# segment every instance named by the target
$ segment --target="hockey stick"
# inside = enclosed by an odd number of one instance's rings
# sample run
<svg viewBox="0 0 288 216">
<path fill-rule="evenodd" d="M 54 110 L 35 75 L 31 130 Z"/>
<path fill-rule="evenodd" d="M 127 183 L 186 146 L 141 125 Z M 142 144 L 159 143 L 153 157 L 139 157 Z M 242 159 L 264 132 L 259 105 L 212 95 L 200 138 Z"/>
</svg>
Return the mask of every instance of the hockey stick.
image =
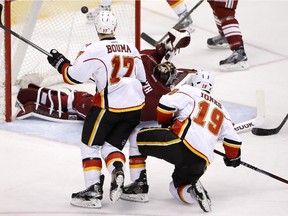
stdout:
<svg viewBox="0 0 288 216">
<path fill-rule="evenodd" d="M 282 178 L 278 176 L 266 171 L 256 167 L 243 161 L 241 161 L 240 164 L 255 171 L 263 174 L 273 178 L 282 182 L 288 184 L 288 180 Z M 219 155 L 223 157 L 225 156 L 225 154 L 215 149 L 214 148 L 214 152 Z"/>
<path fill-rule="evenodd" d="M 288 114 L 287 114 L 281 123 L 278 127 L 272 129 L 268 129 L 260 128 L 256 127 L 252 129 L 252 133 L 255 135 L 261 136 L 265 136 L 277 134 L 279 132 L 286 122 L 288 118 Z"/>
<path fill-rule="evenodd" d="M 141 38 L 151 45 L 154 46 L 156 46 L 156 44 L 162 42 L 168 35 L 168 31 L 160 40 L 156 41 L 148 35 L 146 33 L 142 32 L 141 34 Z M 189 12 L 174 25 L 173 28 L 175 28 L 181 23 L 197 8 L 201 5 L 204 0 L 200 0 Z"/>
<path fill-rule="evenodd" d="M 142 39 L 154 47 L 156 46 L 158 42 L 152 38 L 144 32 L 142 32 L 141 35 L 140 35 Z"/>
<path fill-rule="evenodd" d="M 4 29 L 3 30 L 8 32 L 19 39 L 31 46 L 38 50 L 44 54 L 51 57 L 53 56 L 48 52 L 42 48 L 25 38 L 21 36 L 12 30 L 8 28 L 2 24 L 1 16 L 2 14 L 3 6 L 4 5 L 0 4 L 0 28 Z"/>
<path fill-rule="evenodd" d="M 21 36 L 12 30 L 3 25 L 1 18 L 2 16 L 3 5 L 1 3 L 0 6 L 0 28 L 4 29 L 3 30 L 8 32 L 14 36 L 19 39 L 36 49 L 46 55 L 46 56 L 53 57 L 52 54 L 51 54 L 47 51 L 37 45 L 25 38 Z M 92 78 L 89 78 L 89 80 L 90 80 L 94 82 L 96 81 Z"/>
</svg>

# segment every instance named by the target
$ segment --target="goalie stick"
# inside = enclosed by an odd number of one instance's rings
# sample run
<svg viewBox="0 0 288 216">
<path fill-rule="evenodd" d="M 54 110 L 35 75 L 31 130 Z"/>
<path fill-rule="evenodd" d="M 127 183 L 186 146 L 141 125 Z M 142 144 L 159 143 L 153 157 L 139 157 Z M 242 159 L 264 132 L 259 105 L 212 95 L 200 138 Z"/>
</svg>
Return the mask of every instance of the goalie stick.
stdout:
<svg viewBox="0 0 288 216">
<path fill-rule="evenodd" d="M 168 36 L 168 32 L 158 41 L 155 40 L 145 33 L 143 31 L 141 34 L 141 38 L 151 45 L 154 46 L 156 46 L 156 44 L 161 42 Z M 189 12 L 174 25 L 173 28 L 177 27 L 177 25 L 178 25 L 184 21 L 196 8 L 201 5 L 204 0 L 200 0 Z"/>
<path fill-rule="evenodd" d="M 279 126 L 275 128 L 271 129 L 266 129 L 262 128 L 254 127 L 251 132 L 255 135 L 261 136 L 265 136 L 277 134 L 279 132 L 286 122 L 288 118 L 288 114 L 287 114 Z"/>
<path fill-rule="evenodd" d="M 235 124 L 234 127 L 237 133 L 241 133 L 253 130 L 255 127 L 259 127 L 261 125 L 265 122 L 265 100 L 264 91 L 260 90 L 257 90 L 256 93 L 256 104 L 257 114 L 256 118 L 239 123 Z"/>
<path fill-rule="evenodd" d="M 243 161 L 241 161 L 240 164 L 255 171 L 263 174 L 273 178 L 284 183 L 288 184 L 288 180 L 285 179 L 271 173 L 256 167 Z M 214 152 L 219 155 L 223 157 L 225 156 L 225 154 L 215 149 L 214 148 Z"/>
</svg>

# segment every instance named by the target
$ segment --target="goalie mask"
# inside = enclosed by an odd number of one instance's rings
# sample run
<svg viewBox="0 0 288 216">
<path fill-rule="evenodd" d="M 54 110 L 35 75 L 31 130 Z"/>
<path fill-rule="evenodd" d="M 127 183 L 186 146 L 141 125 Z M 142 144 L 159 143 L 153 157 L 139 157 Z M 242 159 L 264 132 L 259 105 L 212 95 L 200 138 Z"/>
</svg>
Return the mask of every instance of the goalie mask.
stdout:
<svg viewBox="0 0 288 216">
<path fill-rule="evenodd" d="M 176 72 L 177 74 L 176 67 L 172 63 L 167 61 L 167 62 L 162 63 L 155 66 L 153 70 L 153 74 L 157 80 L 161 82 L 164 85 L 168 87 L 172 84 L 176 77 Z"/>
<path fill-rule="evenodd" d="M 192 86 L 199 88 L 206 92 L 211 93 L 212 90 L 214 86 L 214 79 L 211 73 L 204 71 L 198 71 L 196 74 L 191 76 L 190 82 Z"/>
<path fill-rule="evenodd" d="M 95 20 L 95 26 L 97 33 L 106 34 L 114 34 L 115 31 L 117 26 L 117 19 L 114 14 L 110 11 L 101 11 L 96 15 Z"/>
</svg>

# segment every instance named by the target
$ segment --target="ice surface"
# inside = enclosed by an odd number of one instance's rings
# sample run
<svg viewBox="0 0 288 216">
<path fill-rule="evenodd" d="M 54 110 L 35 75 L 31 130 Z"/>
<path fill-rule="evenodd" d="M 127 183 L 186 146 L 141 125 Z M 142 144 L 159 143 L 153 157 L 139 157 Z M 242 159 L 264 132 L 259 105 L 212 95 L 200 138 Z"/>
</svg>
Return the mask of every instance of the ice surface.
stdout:
<svg viewBox="0 0 288 216">
<path fill-rule="evenodd" d="M 201 215 L 206 214 L 196 205 L 185 205 L 174 200 L 169 193 L 168 188 L 173 167 L 166 162 L 153 158 L 147 159 L 148 177 L 150 188 L 149 196 L 150 202 L 145 204 L 128 202 L 120 200 L 115 205 L 108 199 L 110 178 L 104 166 L 103 170 L 105 175 L 103 207 L 99 210 L 76 208 L 69 205 L 71 193 L 84 189 L 84 183 L 82 173 L 80 152 L 77 145 L 80 139 L 81 125 L 53 124 L 37 120 L 26 120 L 21 122 L 1 123 L 0 135 L 0 215 L 109 215 L 113 216 L 124 215 L 166 215 Z M 287 85 L 288 77 L 288 45 L 287 41 L 288 17 L 287 13 L 288 1 L 243 1 L 239 2 L 237 15 L 244 38 L 246 50 L 251 68 L 247 71 L 223 73 L 218 70 L 218 62 L 230 55 L 230 50 L 209 50 L 206 46 L 206 40 L 217 33 L 210 8 L 206 0 L 192 15 L 196 30 L 192 35 L 191 45 L 174 58 L 176 67 L 187 67 L 210 70 L 215 76 L 215 88 L 212 94 L 223 101 L 239 105 L 238 109 L 233 108 L 234 116 L 244 117 L 246 111 L 241 105 L 252 109 L 249 115 L 255 111 L 255 92 L 260 89 L 264 91 L 265 97 L 266 120 L 263 127 L 268 128 L 277 127 L 288 112 L 288 89 Z M 212 212 L 208 215 L 223 216 L 286 216 L 288 211 L 288 185 L 274 179 L 268 176 L 242 166 L 235 169 L 226 167 L 220 156 L 217 156 L 201 179 L 202 183 L 209 193 L 212 201 Z M 288 163 L 288 125 L 285 125 L 277 135 L 260 137 L 248 132 L 240 135 L 243 140 L 242 155 L 242 160 L 264 170 L 288 179 L 287 167 Z M 165 0 L 142 0 L 142 30 L 156 39 L 160 38 L 177 22 L 177 17 L 168 6 Z M 192 8 L 196 1 L 187 1 L 188 8 Z M 126 174 L 126 183 L 129 183 L 129 173 L 127 167 Z M 143 41 L 142 48 L 149 48 L 148 44 Z M 216 148 L 223 151 L 220 142 Z M 128 153 L 126 147 L 123 152 Z"/>
</svg>

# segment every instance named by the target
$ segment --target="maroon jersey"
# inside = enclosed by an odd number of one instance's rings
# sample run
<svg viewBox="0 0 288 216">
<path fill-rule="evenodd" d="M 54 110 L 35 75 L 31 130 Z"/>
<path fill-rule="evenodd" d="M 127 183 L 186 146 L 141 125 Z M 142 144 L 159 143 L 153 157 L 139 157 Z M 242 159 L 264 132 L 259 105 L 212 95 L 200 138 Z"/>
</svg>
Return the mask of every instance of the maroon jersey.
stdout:
<svg viewBox="0 0 288 216">
<path fill-rule="evenodd" d="M 155 49 L 151 50 L 144 50 L 140 52 L 141 56 L 144 66 L 146 74 L 147 83 L 147 87 L 144 89 L 145 99 L 145 105 L 142 110 L 141 121 L 156 121 L 157 119 L 157 114 L 156 109 L 158 105 L 159 100 L 161 96 L 171 91 L 170 90 L 170 89 L 158 81 L 153 75 L 153 70 L 156 65 L 159 64 L 164 56 L 160 56 Z"/>
</svg>

